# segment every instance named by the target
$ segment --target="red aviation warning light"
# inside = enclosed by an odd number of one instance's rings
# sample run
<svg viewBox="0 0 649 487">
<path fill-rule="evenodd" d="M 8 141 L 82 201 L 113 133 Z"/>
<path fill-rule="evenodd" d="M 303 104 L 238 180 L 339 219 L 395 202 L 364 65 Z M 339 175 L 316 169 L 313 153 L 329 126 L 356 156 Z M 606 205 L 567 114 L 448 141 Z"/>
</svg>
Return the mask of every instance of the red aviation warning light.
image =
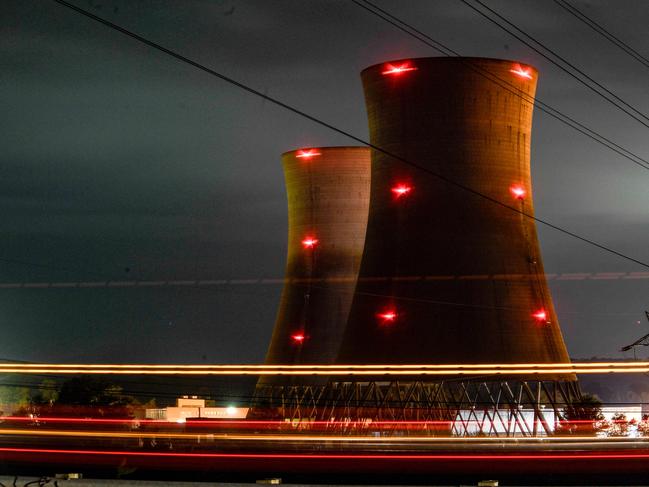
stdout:
<svg viewBox="0 0 649 487">
<path fill-rule="evenodd" d="M 377 314 L 377 318 L 381 321 L 382 324 L 391 324 L 395 322 L 398 315 L 397 314 L 395 310 L 391 309 L 389 309 Z"/>
<path fill-rule="evenodd" d="M 515 198 L 520 199 L 524 199 L 526 195 L 526 191 L 525 188 L 519 185 L 515 185 L 511 187 L 510 186 L 510 191 Z"/>
<path fill-rule="evenodd" d="M 309 236 L 302 240 L 302 244 L 305 249 L 312 249 L 318 244 L 319 240 L 313 237 Z"/>
<path fill-rule="evenodd" d="M 398 184 L 398 185 L 392 188 L 391 187 L 391 191 L 395 196 L 396 198 L 400 198 L 406 195 L 411 192 L 412 188 L 412 187 L 409 186 L 404 184 Z"/>
<path fill-rule="evenodd" d="M 547 312 L 543 309 L 536 311 L 532 316 L 538 321 L 541 322 L 547 322 Z"/>
<path fill-rule="evenodd" d="M 300 345 L 305 341 L 306 337 L 303 333 L 298 332 L 294 334 L 290 337 L 293 343 L 299 345 Z"/>
<path fill-rule="evenodd" d="M 320 156 L 322 154 L 316 149 L 303 149 L 298 151 L 295 157 L 298 158 L 309 159 L 316 156 Z"/>
<path fill-rule="evenodd" d="M 529 68 L 525 69 L 523 68 L 518 64 L 516 65 L 515 65 L 513 69 L 510 69 L 510 72 L 522 78 L 531 79 L 532 79 L 531 69 Z"/>
<path fill-rule="evenodd" d="M 381 74 L 384 75 L 395 75 L 397 76 L 405 72 L 417 70 L 418 68 L 411 65 L 409 61 L 397 66 L 390 64 L 386 64 L 384 70 Z"/>
</svg>

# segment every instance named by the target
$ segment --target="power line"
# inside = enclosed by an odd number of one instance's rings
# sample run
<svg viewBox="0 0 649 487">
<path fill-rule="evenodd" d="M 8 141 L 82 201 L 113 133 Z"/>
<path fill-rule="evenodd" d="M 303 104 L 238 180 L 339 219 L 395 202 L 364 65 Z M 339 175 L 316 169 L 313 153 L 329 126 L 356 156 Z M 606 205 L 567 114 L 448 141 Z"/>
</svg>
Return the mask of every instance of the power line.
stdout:
<svg viewBox="0 0 649 487">
<path fill-rule="evenodd" d="M 368 281 L 375 282 L 379 280 L 389 281 L 436 280 L 462 280 L 466 281 L 490 279 L 496 281 L 518 281 L 522 279 L 520 274 L 494 274 L 476 275 L 472 274 L 416 275 L 405 276 L 383 276 L 361 277 L 353 275 L 344 276 L 307 278 L 283 277 L 258 277 L 210 279 L 195 279 L 123 280 L 81 281 L 0 282 L 0 289 L 86 289 L 109 288 L 170 288 L 219 287 L 257 285 L 283 285 L 289 283 L 297 284 L 324 283 L 332 282 L 336 284 Z M 649 280 L 649 272 L 588 272 L 544 273 L 543 277 L 549 281 L 576 281 L 631 280 Z"/>
<path fill-rule="evenodd" d="M 628 150 L 555 108 L 544 102 L 539 98 L 532 98 L 522 92 L 507 80 L 500 78 L 494 74 L 465 59 L 462 63 L 475 71 L 475 72 L 525 101 L 529 102 L 543 112 L 621 156 L 629 160 L 643 169 L 649 170 L 649 161 Z M 454 56 L 461 58 L 461 54 L 436 40 L 406 22 L 374 4 L 368 0 L 352 0 L 352 2 L 407 34 L 448 57 Z"/>
<path fill-rule="evenodd" d="M 399 161 L 423 172 L 431 175 L 452 186 L 540 223 L 548 227 L 612 254 L 649 269 L 649 263 L 636 259 L 590 239 L 563 228 L 548 221 L 532 215 L 512 206 L 455 181 L 441 174 L 435 172 L 419 164 L 407 160 L 348 132 L 305 112 L 275 98 L 261 92 L 245 84 L 207 67 L 180 54 L 109 21 L 95 15 L 64 0 L 52 0 L 55 2 L 155 49 L 239 88 L 300 116 L 373 149 L 391 158 Z"/>
<path fill-rule="evenodd" d="M 530 48 L 573 78 L 606 100 L 611 104 L 631 117 L 647 128 L 649 128 L 649 117 L 625 101 L 607 88 L 551 49 L 518 27 L 513 23 L 479 0 L 473 0 L 480 6 L 490 12 L 505 23 L 559 60 L 564 63 L 581 76 L 577 75 L 511 30 L 506 27 L 490 16 L 473 5 L 467 0 L 459 0 L 464 4 Z M 585 77 L 592 85 L 583 80 Z M 599 91 L 593 85 L 594 85 L 605 93 Z M 614 101 L 617 100 L 621 105 Z"/>
<path fill-rule="evenodd" d="M 252 286 L 291 285 L 300 287 L 305 286 L 326 292 L 388 298 L 398 301 L 407 301 L 425 303 L 434 305 L 480 309 L 485 311 L 500 310 L 522 310 L 522 308 L 502 306 L 479 305 L 462 302 L 453 302 L 386 294 L 340 289 L 339 284 L 344 283 L 348 284 L 367 281 L 376 282 L 378 277 L 367 278 L 351 276 L 345 278 L 303 278 L 297 279 L 288 277 L 282 278 L 226 279 L 194 280 L 124 281 L 70 282 L 13 283 L 0 283 L 0 289 L 34 289 L 38 290 L 55 289 L 109 289 L 124 288 L 145 290 L 150 289 L 189 288 L 193 290 L 204 290 L 215 286 L 219 291 L 237 294 L 247 294 L 243 292 L 236 293 L 231 289 Z M 620 273 L 582 273 L 542 274 L 546 280 L 574 282 L 612 280 L 649 280 L 649 272 L 624 272 Z M 468 281 L 473 280 L 510 281 L 521 281 L 520 275 L 456 275 L 422 276 L 397 276 L 378 278 L 387 281 L 402 281 L 415 282 L 420 281 L 450 280 Z M 587 312 L 569 311 L 560 311 L 564 315 L 587 315 L 607 319 L 613 317 L 636 316 L 636 313 L 604 312 L 597 310 L 591 310 Z M 0 357 L 0 362 L 20 362 Z M 158 315 L 156 319 L 166 321 L 162 316 Z M 334 286 L 325 286 L 329 282 Z"/>
<path fill-rule="evenodd" d="M 649 68 L 649 60 L 644 56 L 606 29 L 601 25 L 565 0 L 554 0 L 555 3 L 582 22 L 614 44 L 647 68 Z"/>
<path fill-rule="evenodd" d="M 519 308 L 508 306 L 484 305 L 468 303 L 444 301 L 406 296 L 402 296 L 391 294 L 390 295 L 372 292 L 359 291 L 358 289 L 351 290 L 343 290 L 330 287 L 314 285 L 310 285 L 310 288 L 341 294 L 348 294 L 372 297 L 390 298 L 397 302 L 402 301 L 430 304 L 438 306 L 442 306 L 466 308 L 481 310 L 484 312 L 491 312 L 495 310 L 516 311 L 528 311 L 530 308 Z M 591 312 L 568 312 L 565 314 L 592 315 L 599 315 L 599 312 L 595 311 Z M 636 313 L 606 313 L 610 316 L 636 316 Z M 298 283 L 293 285 L 299 286 Z"/>
</svg>

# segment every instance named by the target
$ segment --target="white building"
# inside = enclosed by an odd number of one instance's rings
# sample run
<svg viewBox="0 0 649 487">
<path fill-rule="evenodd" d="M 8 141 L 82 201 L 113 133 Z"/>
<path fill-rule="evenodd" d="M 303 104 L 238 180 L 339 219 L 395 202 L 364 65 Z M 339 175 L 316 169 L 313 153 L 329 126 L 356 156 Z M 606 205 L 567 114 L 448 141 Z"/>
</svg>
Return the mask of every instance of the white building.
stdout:
<svg viewBox="0 0 649 487">
<path fill-rule="evenodd" d="M 176 400 L 176 406 L 172 407 L 151 409 L 146 409 L 145 414 L 146 419 L 163 420 L 181 423 L 190 418 L 215 419 L 245 419 L 250 408 L 242 408 L 233 406 L 223 407 L 205 407 L 205 399 L 200 399 L 195 396 L 189 397 L 185 396 Z"/>
</svg>

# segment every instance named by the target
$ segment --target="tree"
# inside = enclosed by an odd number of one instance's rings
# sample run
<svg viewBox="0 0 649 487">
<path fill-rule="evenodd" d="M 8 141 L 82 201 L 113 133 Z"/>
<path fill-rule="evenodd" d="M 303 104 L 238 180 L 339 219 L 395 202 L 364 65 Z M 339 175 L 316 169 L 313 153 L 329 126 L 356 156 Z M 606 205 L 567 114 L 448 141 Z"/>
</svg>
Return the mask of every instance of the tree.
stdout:
<svg viewBox="0 0 649 487">
<path fill-rule="evenodd" d="M 32 393 L 31 400 L 32 405 L 37 406 L 52 406 L 58 398 L 59 392 L 59 385 L 55 380 L 49 379 L 45 379 L 39 385 L 36 393 Z"/>
<path fill-rule="evenodd" d="M 590 394 L 583 394 L 579 400 L 572 403 L 565 408 L 563 412 L 563 417 L 557 430 L 557 434 L 569 434 L 594 435 L 605 427 L 606 423 L 601 411 L 602 402 L 596 395 Z"/>
<path fill-rule="evenodd" d="M 631 422 L 627 420 L 625 413 L 616 413 L 612 418 L 607 433 L 610 436 L 626 436 L 628 433 L 628 429 L 631 423 Z"/>
<path fill-rule="evenodd" d="M 84 415 L 99 416 L 115 415 L 119 416 L 130 415 L 131 411 L 130 406 L 136 402 L 134 398 L 123 394 L 123 387 L 98 377 L 81 376 L 72 378 L 64 382 L 61 387 L 54 405 L 60 410 L 67 408 L 75 409 L 79 412 L 83 411 Z"/>
<path fill-rule="evenodd" d="M 0 414 L 8 413 L 9 414 L 13 413 L 28 406 L 29 404 L 29 388 L 25 387 L 9 385 L 0 386 Z"/>
<path fill-rule="evenodd" d="M 642 436 L 649 436 L 649 415 L 645 414 L 646 415 L 643 415 L 641 420 L 638 424 L 637 427 L 638 433 Z"/>
</svg>

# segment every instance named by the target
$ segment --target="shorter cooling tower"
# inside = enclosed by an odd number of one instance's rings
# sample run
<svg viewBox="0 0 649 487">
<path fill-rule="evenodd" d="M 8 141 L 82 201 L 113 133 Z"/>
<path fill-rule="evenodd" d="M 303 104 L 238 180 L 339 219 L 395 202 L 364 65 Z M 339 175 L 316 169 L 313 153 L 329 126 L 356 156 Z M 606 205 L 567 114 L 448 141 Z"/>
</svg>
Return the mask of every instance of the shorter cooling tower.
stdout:
<svg viewBox="0 0 649 487">
<path fill-rule="evenodd" d="M 370 150 L 362 147 L 326 147 L 289 151 L 282 156 L 288 199 L 288 252 L 285 282 L 275 326 L 266 359 L 266 364 L 331 364 L 336 358 L 352 300 L 364 245 L 369 203 L 370 179 Z"/>
</svg>

